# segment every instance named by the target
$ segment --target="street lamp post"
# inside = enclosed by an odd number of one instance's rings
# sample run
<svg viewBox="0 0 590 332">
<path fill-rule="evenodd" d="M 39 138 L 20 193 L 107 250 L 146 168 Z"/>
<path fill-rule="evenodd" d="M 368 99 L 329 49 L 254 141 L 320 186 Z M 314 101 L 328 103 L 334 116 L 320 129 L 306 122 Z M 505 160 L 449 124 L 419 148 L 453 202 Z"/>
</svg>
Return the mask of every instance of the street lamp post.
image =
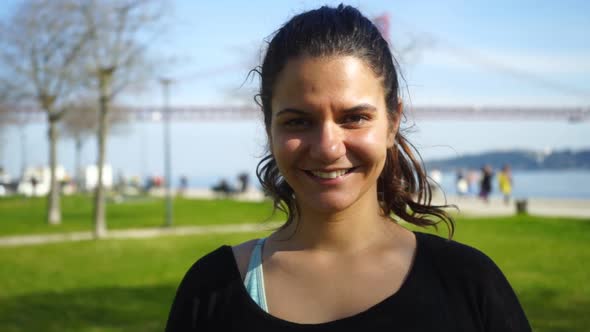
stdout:
<svg viewBox="0 0 590 332">
<path fill-rule="evenodd" d="M 165 214 L 165 227 L 171 227 L 173 223 L 172 191 L 171 164 L 170 120 L 169 95 L 169 88 L 172 80 L 168 78 L 161 78 L 159 81 L 163 89 L 163 109 L 162 113 L 163 118 L 164 146 L 164 158 L 165 180 L 165 199 L 166 203 Z"/>
</svg>

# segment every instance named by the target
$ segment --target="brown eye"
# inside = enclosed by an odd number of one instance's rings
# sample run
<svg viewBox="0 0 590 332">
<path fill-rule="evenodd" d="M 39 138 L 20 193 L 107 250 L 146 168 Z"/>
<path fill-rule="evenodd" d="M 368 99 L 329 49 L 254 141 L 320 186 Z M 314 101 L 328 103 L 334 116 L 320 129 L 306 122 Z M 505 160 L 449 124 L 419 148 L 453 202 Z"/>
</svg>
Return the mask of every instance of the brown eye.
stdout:
<svg viewBox="0 0 590 332">
<path fill-rule="evenodd" d="M 283 125 L 288 128 L 295 128 L 293 129 L 300 128 L 304 128 L 309 126 L 310 125 L 310 121 L 308 119 L 300 118 L 293 118 L 295 119 L 291 119 L 284 122 Z"/>
<path fill-rule="evenodd" d="M 368 120 L 369 120 L 369 117 L 363 114 L 352 114 L 347 116 L 343 119 L 343 123 L 346 124 L 362 124 Z"/>
</svg>

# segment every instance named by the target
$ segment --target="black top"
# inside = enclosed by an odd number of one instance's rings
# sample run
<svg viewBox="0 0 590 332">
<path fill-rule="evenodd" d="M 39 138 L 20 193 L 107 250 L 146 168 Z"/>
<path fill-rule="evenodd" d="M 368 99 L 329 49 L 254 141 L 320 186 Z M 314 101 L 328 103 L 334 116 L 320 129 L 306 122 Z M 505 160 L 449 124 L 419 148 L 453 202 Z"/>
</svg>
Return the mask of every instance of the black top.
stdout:
<svg viewBox="0 0 590 332">
<path fill-rule="evenodd" d="M 397 292 L 366 310 L 352 316 L 320 324 L 299 324 L 280 319 L 265 312 L 251 299 L 244 286 L 230 246 L 223 246 L 200 259 L 188 271 L 179 287 L 169 316 L 166 331 L 332 331 L 503 331 L 532 331 L 514 292 L 503 274 L 490 258 L 476 249 L 429 234 L 416 233 L 417 249 L 413 264 L 405 281 Z"/>
</svg>

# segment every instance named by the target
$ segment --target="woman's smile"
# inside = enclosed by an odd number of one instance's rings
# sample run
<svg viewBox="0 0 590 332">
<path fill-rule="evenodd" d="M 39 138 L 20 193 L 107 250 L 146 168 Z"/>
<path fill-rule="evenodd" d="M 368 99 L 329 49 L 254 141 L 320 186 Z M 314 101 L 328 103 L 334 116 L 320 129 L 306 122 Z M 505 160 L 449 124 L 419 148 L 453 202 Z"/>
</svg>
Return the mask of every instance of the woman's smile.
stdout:
<svg viewBox="0 0 590 332">
<path fill-rule="evenodd" d="M 347 168 L 332 170 L 306 170 L 307 173 L 315 177 L 317 177 L 323 179 L 335 179 L 341 177 L 342 177 L 352 171 L 354 168 L 350 167 L 352 168 Z"/>
<path fill-rule="evenodd" d="M 325 185 L 329 186 L 342 184 L 351 174 L 358 167 L 352 167 L 348 168 L 342 168 L 331 170 L 302 170 L 305 174 L 315 182 L 321 185 Z"/>
</svg>

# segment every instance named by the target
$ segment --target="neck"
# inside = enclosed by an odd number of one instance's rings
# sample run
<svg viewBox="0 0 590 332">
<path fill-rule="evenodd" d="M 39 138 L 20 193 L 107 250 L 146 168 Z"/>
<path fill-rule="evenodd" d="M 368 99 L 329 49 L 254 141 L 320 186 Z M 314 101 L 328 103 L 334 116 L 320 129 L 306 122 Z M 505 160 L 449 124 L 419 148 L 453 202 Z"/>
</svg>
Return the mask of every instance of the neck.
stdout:
<svg viewBox="0 0 590 332">
<path fill-rule="evenodd" d="M 300 214 L 294 222 L 277 235 L 281 238 L 288 241 L 285 244 L 292 248 L 309 249 L 330 252 L 358 252 L 381 239 L 391 231 L 393 225 L 390 219 L 383 215 L 375 194 L 371 199 L 360 200 L 343 211 L 319 211 L 300 206 L 299 210 Z"/>
</svg>

